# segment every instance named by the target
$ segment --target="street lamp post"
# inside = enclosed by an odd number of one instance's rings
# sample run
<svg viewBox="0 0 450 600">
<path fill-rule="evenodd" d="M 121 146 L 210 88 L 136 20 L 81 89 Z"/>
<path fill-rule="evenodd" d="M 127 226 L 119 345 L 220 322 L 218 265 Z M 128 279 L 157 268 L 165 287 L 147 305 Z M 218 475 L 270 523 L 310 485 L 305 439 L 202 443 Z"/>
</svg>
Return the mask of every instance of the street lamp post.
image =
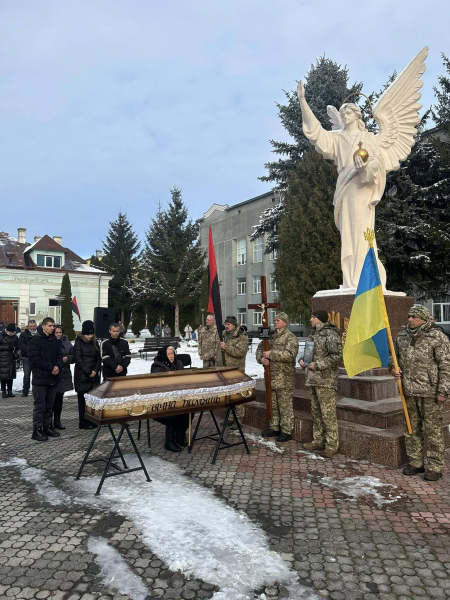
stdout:
<svg viewBox="0 0 450 600">
<path fill-rule="evenodd" d="M 201 308 L 202 318 L 202 326 L 203 328 L 205 324 L 204 321 L 204 317 L 205 309 L 203 308 Z"/>
</svg>

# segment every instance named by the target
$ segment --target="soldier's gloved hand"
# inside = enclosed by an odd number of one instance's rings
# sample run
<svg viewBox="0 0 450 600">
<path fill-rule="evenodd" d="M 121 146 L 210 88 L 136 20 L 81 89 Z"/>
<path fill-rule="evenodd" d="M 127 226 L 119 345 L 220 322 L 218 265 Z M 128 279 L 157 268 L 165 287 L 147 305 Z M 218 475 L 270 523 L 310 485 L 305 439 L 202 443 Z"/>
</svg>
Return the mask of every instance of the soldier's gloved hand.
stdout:
<svg viewBox="0 0 450 600">
<path fill-rule="evenodd" d="M 437 399 L 438 403 L 442 403 L 446 401 L 447 401 L 447 397 L 441 395 L 437 395 Z"/>
</svg>

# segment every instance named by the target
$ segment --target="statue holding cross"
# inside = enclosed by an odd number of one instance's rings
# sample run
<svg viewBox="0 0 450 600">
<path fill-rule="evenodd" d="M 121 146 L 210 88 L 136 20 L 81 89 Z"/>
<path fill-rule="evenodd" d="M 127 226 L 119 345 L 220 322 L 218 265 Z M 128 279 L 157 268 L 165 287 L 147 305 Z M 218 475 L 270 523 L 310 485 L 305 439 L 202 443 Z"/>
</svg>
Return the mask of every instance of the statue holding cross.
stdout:
<svg viewBox="0 0 450 600">
<path fill-rule="evenodd" d="M 269 334 L 267 308 L 280 308 L 280 303 L 267 303 L 266 278 L 261 276 L 261 304 L 249 304 L 249 308 L 262 310 L 263 335 L 256 353 L 257 362 L 264 365 L 267 412 L 270 427 L 262 433 L 263 437 L 277 437 L 277 441 L 282 442 L 290 440 L 293 428 L 294 419 L 293 410 L 293 394 L 296 356 L 298 352 L 298 341 L 295 335 L 287 329 L 288 321 L 287 313 L 279 312 L 275 315 L 274 323 L 275 331 L 269 342 L 269 337 L 264 330 Z"/>
</svg>

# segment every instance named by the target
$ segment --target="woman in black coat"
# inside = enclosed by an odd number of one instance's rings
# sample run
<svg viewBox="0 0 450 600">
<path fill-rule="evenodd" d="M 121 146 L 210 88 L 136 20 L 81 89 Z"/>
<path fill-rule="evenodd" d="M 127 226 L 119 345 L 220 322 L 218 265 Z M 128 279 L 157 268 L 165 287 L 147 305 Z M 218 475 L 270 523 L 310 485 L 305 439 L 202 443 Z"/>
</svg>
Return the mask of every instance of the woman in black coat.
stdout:
<svg viewBox="0 0 450 600">
<path fill-rule="evenodd" d="M 74 389 L 70 364 L 74 363 L 74 347 L 65 335 L 63 335 L 63 327 L 59 325 L 55 327 L 54 334 L 57 339 L 60 340 L 60 344 L 62 352 L 64 365 L 60 373 L 60 380 L 57 386 L 57 390 L 53 406 L 53 414 L 52 419 L 54 428 L 64 430 L 65 428 L 61 421 L 61 417 L 64 393 Z"/>
<path fill-rule="evenodd" d="M 16 396 L 12 392 L 13 381 L 16 377 L 16 362 L 18 350 L 18 338 L 15 332 L 16 328 L 14 324 L 10 323 L 5 330 L 0 333 L 0 374 L 2 398 L 12 397 Z"/>
<path fill-rule="evenodd" d="M 186 433 L 188 428 L 189 418 L 188 414 L 183 414 L 170 417 L 166 417 L 156 418 L 155 420 L 166 425 L 166 432 L 165 449 L 172 452 L 181 452 L 182 448 L 187 446 Z M 160 348 L 155 358 L 151 368 L 151 373 L 165 372 L 170 371 L 175 371 L 184 369 L 183 363 L 176 359 L 175 349 L 171 346 Z"/>
<path fill-rule="evenodd" d="M 74 346 L 74 360 L 75 364 L 74 383 L 78 398 L 79 418 L 79 429 L 93 429 L 97 426 L 89 422 L 84 419 L 85 409 L 85 394 L 100 384 L 100 352 L 98 344 L 94 334 L 94 325 L 92 321 L 85 321 L 82 325 L 82 330 L 81 334 L 77 336 Z"/>
</svg>

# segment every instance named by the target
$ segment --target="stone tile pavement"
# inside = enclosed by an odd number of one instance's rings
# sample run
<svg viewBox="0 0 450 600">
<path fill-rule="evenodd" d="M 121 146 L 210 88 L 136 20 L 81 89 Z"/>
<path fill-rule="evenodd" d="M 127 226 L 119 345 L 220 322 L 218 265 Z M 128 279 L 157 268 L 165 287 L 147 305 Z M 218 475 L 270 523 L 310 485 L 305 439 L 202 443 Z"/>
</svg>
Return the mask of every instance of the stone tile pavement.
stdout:
<svg viewBox="0 0 450 600">
<path fill-rule="evenodd" d="M 266 532 L 271 546 L 298 574 L 301 582 L 319 596 L 336 600 L 418 600 L 450 597 L 450 474 L 447 468 L 443 479 L 435 483 L 424 482 L 420 476 L 406 477 L 399 472 L 375 465 L 350 461 L 340 454 L 327 462 L 303 451 L 296 441 L 280 446 L 282 453 L 260 444 L 255 437 L 250 440 L 251 454 L 247 455 L 242 447 L 221 451 L 216 465 L 210 465 L 214 446 L 208 440 L 197 443 L 192 454 L 171 455 L 163 449 L 163 426 L 152 422 L 152 447 L 147 449 L 144 435 L 138 444 L 140 449 L 177 464 L 187 476 L 215 492 L 227 505 L 244 512 Z M 189 599 L 211 598 L 217 589 L 212 585 L 171 571 L 143 542 L 133 523 L 122 517 L 79 506 L 63 507 L 45 501 L 32 484 L 22 479 L 15 467 L 0 468 L 0 598 L 69 600 L 126 599 L 114 587 L 104 586 L 99 577 L 99 568 L 87 548 L 88 536 L 99 534 L 118 550 L 135 574 L 139 574 L 152 594 L 148 598 Z M 76 397 L 65 399 L 63 420 L 67 427 L 60 439 L 38 444 L 30 439 L 32 399 L 19 397 L 0 401 L 0 462 L 12 457 L 25 458 L 30 466 L 43 469 L 57 485 L 76 472 L 92 433 L 77 430 Z M 281 586 L 254 591 L 273 600 L 287 596 L 287 591 Z M 100 435 L 104 450 L 111 445 L 105 431 Z M 98 467 L 88 466 L 84 475 L 98 473 Z M 259 432 L 246 427 L 248 433 L 257 436 Z M 107 486 L 114 486 L 114 478 L 106 481 Z M 376 486 L 360 487 L 368 481 Z"/>
</svg>

